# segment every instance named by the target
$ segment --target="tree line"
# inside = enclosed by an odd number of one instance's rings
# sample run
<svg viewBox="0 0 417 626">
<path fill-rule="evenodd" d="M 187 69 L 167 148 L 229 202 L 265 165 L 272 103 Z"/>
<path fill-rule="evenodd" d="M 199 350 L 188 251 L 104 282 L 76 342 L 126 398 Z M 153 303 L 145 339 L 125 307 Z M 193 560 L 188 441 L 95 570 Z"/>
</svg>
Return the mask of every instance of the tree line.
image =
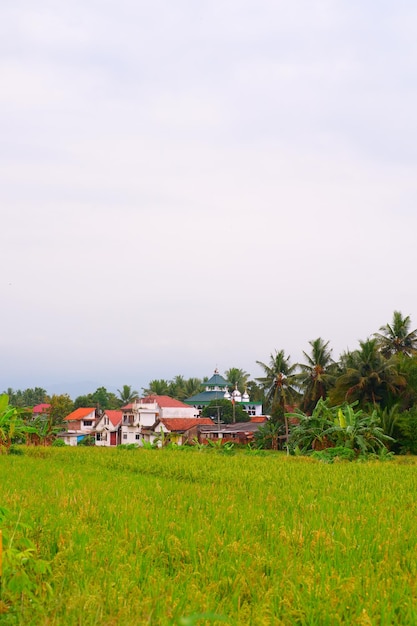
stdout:
<svg viewBox="0 0 417 626">
<path fill-rule="evenodd" d="M 408 449 L 417 452 L 417 329 L 412 330 L 410 317 L 394 310 L 392 321 L 381 327 L 367 339 L 360 341 L 357 350 L 343 352 L 337 360 L 333 358 L 329 342 L 320 337 L 309 342 L 309 350 L 303 352 L 304 361 L 294 364 L 284 350 L 275 350 L 266 362 L 256 361 L 262 372 L 261 376 L 251 379 L 249 373 L 239 367 L 231 367 L 223 373 L 232 388 L 236 386 L 242 393 L 246 388 L 252 401 L 263 402 L 264 413 L 271 416 L 270 423 L 275 425 L 278 431 L 288 433 L 287 413 L 296 407 L 306 415 L 311 415 L 319 401 L 326 401 L 330 407 L 354 402 L 361 411 L 377 411 L 384 429 L 390 437 L 395 435 L 403 441 L 408 441 Z M 130 385 L 125 385 L 114 394 L 102 386 L 89 394 L 77 397 L 73 402 L 68 394 L 49 396 L 43 388 L 20 390 L 6 389 L 10 406 L 25 407 L 43 403 L 51 404 L 50 414 L 54 425 L 59 424 L 67 414 L 78 407 L 89 406 L 105 409 L 117 409 L 139 397 L 139 393 Z M 142 395 L 168 395 L 181 401 L 200 392 L 207 378 L 186 378 L 178 374 L 172 380 L 160 379 L 151 380 Z"/>
</svg>

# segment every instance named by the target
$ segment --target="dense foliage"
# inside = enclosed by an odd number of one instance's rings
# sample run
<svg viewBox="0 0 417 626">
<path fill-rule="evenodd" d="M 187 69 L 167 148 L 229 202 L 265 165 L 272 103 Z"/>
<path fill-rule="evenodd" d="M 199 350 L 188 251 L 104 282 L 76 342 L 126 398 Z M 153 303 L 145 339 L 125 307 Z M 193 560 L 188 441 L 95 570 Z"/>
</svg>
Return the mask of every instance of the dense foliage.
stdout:
<svg viewBox="0 0 417 626">
<path fill-rule="evenodd" d="M 375 409 L 370 415 L 357 407 L 358 402 L 351 404 L 345 403 L 339 406 L 329 406 L 329 402 L 319 399 L 311 415 L 298 411 L 290 416 L 299 422 L 290 430 L 289 446 L 292 451 L 299 451 L 303 453 L 334 447 L 341 448 L 349 448 L 358 455 L 366 455 L 380 451 L 385 448 L 387 443 L 394 440 L 385 434 L 381 426 L 381 421 Z"/>
</svg>

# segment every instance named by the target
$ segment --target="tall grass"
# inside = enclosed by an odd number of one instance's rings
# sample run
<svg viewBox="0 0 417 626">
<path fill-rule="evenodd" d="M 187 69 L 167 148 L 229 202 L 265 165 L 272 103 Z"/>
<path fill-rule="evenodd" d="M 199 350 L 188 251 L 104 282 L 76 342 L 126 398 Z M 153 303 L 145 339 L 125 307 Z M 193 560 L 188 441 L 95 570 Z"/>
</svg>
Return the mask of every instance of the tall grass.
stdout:
<svg viewBox="0 0 417 626">
<path fill-rule="evenodd" d="M 52 594 L 47 594 L 36 603 L 21 597 L 0 618 L 5 624 L 90 625 L 138 625 L 210 624 L 255 625 L 417 624 L 417 522 L 416 509 L 417 469 L 413 459 L 388 463 L 343 463 L 328 465 L 307 459 L 277 455 L 260 456 L 207 454 L 160 450 L 65 449 L 43 449 L 39 456 L 0 456 L 0 505 L 9 509 L 10 524 L 19 519 L 30 528 L 30 538 L 37 547 L 39 558 L 50 561 Z"/>
</svg>

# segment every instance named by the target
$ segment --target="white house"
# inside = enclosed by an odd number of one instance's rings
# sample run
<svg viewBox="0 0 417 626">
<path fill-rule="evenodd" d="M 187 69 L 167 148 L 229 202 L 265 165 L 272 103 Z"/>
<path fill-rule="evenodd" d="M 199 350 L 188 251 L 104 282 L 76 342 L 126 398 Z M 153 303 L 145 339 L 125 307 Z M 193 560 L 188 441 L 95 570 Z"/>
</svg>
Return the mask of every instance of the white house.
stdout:
<svg viewBox="0 0 417 626">
<path fill-rule="evenodd" d="M 125 444 L 134 443 L 142 445 L 144 441 L 152 441 L 152 430 L 157 421 L 166 418 L 177 418 L 189 420 L 198 417 L 198 410 L 168 396 L 160 395 L 155 395 L 140 399 L 122 408 L 121 434 L 120 443 Z"/>
<path fill-rule="evenodd" d="M 123 414 L 121 410 L 106 410 L 97 422 L 95 429 L 95 442 L 97 446 L 115 446 L 120 444 L 120 430 Z"/>
</svg>

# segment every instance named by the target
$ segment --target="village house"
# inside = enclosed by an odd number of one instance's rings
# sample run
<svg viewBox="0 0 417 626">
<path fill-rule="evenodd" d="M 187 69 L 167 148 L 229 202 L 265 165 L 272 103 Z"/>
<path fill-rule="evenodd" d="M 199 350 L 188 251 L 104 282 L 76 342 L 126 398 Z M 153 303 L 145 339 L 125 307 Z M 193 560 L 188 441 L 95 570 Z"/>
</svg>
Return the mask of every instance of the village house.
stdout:
<svg viewBox="0 0 417 626">
<path fill-rule="evenodd" d="M 65 418 L 66 430 L 58 435 L 66 444 L 75 446 L 88 435 L 95 437 L 95 445 L 103 447 L 124 444 L 133 444 L 141 446 L 147 443 L 162 445 L 168 441 L 181 445 L 197 440 L 202 443 L 212 440 L 234 441 L 236 443 L 247 443 L 253 440 L 254 432 L 268 418 L 258 415 L 252 416 L 250 422 L 231 424 L 214 423 L 212 419 L 200 417 L 198 408 L 165 395 L 151 395 L 134 401 L 118 410 L 101 410 L 89 407 L 76 409 Z"/>
<path fill-rule="evenodd" d="M 198 431 L 199 428 L 212 426 L 214 422 L 209 418 L 162 418 L 157 421 L 149 431 L 143 434 L 150 442 L 157 440 L 161 446 L 167 441 L 181 445 L 185 443 L 191 443 L 190 433 L 193 428 Z"/>
<path fill-rule="evenodd" d="M 76 446 L 82 439 L 89 435 L 93 435 L 95 427 L 102 414 L 101 410 L 89 407 L 82 408 L 80 407 L 75 410 L 65 417 L 64 420 L 66 430 L 56 435 L 68 445 Z"/>
<path fill-rule="evenodd" d="M 210 441 L 221 441 L 222 443 L 231 442 L 245 445 L 253 442 L 255 434 L 260 426 L 264 425 L 268 419 L 265 415 L 251 418 L 250 422 L 245 422 L 229 424 L 217 424 L 212 421 L 209 425 L 202 423 L 190 428 L 184 435 L 190 443 L 196 440 L 200 443 L 207 443 Z"/>
<path fill-rule="evenodd" d="M 121 410 L 106 410 L 100 418 L 99 418 L 95 428 L 95 444 L 98 446 L 116 446 L 120 444 L 120 429 L 122 421 L 123 413 Z"/>
<path fill-rule="evenodd" d="M 33 407 L 32 412 L 34 418 L 37 417 L 45 417 L 49 415 L 49 412 L 51 408 L 51 404 L 47 403 L 42 403 Z"/>
<path fill-rule="evenodd" d="M 170 419 L 191 420 L 195 420 L 198 416 L 198 411 L 180 401 L 164 395 L 152 395 L 135 401 L 121 408 L 122 414 L 122 419 L 120 429 L 120 442 L 125 444 L 134 443 L 142 446 L 144 442 L 152 443 L 159 433 L 165 429 L 168 433 L 168 427 L 163 425 L 162 420 Z"/>
</svg>

